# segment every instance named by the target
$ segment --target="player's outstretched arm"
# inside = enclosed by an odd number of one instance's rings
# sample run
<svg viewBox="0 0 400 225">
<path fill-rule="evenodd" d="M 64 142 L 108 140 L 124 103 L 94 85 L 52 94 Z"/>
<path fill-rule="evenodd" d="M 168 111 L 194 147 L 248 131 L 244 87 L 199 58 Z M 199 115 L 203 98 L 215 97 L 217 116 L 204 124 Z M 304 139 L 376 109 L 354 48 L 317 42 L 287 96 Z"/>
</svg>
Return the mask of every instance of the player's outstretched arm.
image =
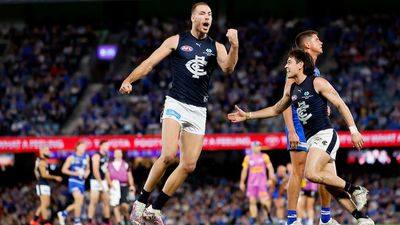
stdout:
<svg viewBox="0 0 400 225">
<path fill-rule="evenodd" d="M 174 36 L 167 38 L 158 49 L 157 49 L 145 60 L 129 74 L 129 75 L 123 82 L 119 90 L 121 94 L 129 94 L 132 90 L 132 83 L 140 79 L 144 76 L 148 74 L 159 62 L 165 58 L 175 50 L 178 44 L 179 40 L 179 35 L 174 35 Z"/>
<path fill-rule="evenodd" d="M 283 111 L 289 107 L 291 103 L 290 94 L 290 89 L 291 85 L 285 85 L 285 89 L 283 97 L 273 106 L 268 107 L 257 111 L 250 112 L 246 112 L 244 111 L 236 105 L 235 106 L 235 107 L 237 111 L 232 113 L 227 114 L 228 119 L 232 122 L 241 122 L 249 119 L 268 118 L 276 116 L 283 112 Z"/>
<path fill-rule="evenodd" d="M 352 136 L 352 141 L 354 146 L 359 150 L 361 149 L 364 143 L 362 136 L 358 130 L 356 126 L 352 115 L 348 107 L 340 96 L 337 92 L 329 82 L 323 78 L 319 77 L 318 77 L 314 79 L 314 86 L 316 91 L 323 96 L 336 107 L 344 118 L 345 121 L 348 126 Z"/>
<path fill-rule="evenodd" d="M 225 46 L 220 43 L 216 42 L 217 56 L 217 60 L 218 64 L 223 72 L 229 74 L 233 72 L 235 67 L 238 60 L 238 53 L 239 43 L 238 39 L 237 30 L 235 29 L 228 29 L 227 33 L 226 35 L 229 41 L 231 46 L 230 47 L 229 53 L 227 53 Z"/>
</svg>

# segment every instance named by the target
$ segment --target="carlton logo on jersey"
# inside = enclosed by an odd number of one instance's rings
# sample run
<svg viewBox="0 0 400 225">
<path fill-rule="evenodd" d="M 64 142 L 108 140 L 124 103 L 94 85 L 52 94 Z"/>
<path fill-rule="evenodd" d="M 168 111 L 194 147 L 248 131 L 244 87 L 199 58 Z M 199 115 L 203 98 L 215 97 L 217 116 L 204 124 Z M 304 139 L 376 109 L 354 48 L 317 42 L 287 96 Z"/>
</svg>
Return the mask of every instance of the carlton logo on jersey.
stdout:
<svg viewBox="0 0 400 225">
<path fill-rule="evenodd" d="M 185 64 L 186 68 L 193 74 L 192 77 L 194 78 L 198 78 L 201 76 L 207 75 L 207 73 L 204 69 L 204 65 L 205 67 L 207 65 L 207 61 L 206 61 L 204 56 L 197 56 L 197 55 L 194 57 L 196 58 L 189 61 Z"/>
<path fill-rule="evenodd" d="M 304 124 L 307 124 L 307 120 L 311 118 L 312 116 L 312 114 L 307 114 L 307 112 L 306 112 L 309 107 L 309 105 L 305 104 L 305 102 L 303 101 L 298 103 L 298 106 L 296 110 L 298 115 L 299 120 Z"/>
</svg>

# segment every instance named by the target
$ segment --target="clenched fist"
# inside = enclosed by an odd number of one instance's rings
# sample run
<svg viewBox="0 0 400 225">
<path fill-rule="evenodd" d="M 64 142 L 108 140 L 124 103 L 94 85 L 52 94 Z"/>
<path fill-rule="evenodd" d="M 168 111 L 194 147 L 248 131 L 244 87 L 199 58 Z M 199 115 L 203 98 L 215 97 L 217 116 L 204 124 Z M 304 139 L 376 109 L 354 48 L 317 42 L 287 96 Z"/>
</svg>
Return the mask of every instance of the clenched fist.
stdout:
<svg viewBox="0 0 400 225">
<path fill-rule="evenodd" d="M 132 92 L 132 87 L 131 83 L 130 83 L 126 81 L 124 81 L 121 86 L 119 90 L 120 93 L 123 94 L 130 94 L 128 93 Z"/>
<path fill-rule="evenodd" d="M 226 32 L 226 37 L 227 37 L 229 41 L 232 46 L 237 47 L 239 45 L 237 30 L 235 29 L 228 29 L 227 34 Z"/>
</svg>

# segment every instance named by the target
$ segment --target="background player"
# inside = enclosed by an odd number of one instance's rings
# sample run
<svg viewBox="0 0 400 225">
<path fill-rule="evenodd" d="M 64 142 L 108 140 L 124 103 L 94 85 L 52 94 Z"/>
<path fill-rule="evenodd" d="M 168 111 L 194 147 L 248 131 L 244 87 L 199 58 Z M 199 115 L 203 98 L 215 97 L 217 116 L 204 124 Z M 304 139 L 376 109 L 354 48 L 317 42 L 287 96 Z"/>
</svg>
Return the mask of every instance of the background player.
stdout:
<svg viewBox="0 0 400 225">
<path fill-rule="evenodd" d="M 110 224 L 110 201 L 108 192 L 110 183 L 110 181 L 106 179 L 106 174 L 108 170 L 108 166 L 109 156 L 108 154 L 109 150 L 109 144 L 107 140 L 103 140 L 99 142 L 99 152 L 94 154 L 91 158 L 92 171 L 91 175 L 90 184 L 90 201 L 88 209 L 88 225 L 92 224 L 92 221 L 94 217 L 96 209 L 96 206 L 98 202 L 100 194 L 101 192 L 101 198 L 103 206 L 103 224 Z"/>
<path fill-rule="evenodd" d="M 269 157 L 266 153 L 261 153 L 261 149 L 260 142 L 256 141 L 251 144 L 251 154 L 246 156 L 243 161 L 242 166 L 243 168 L 241 172 L 240 183 L 240 189 L 244 192 L 246 188 L 245 181 L 247 177 L 247 188 L 246 195 L 249 199 L 249 207 L 251 219 L 250 222 L 251 224 L 255 224 L 257 220 L 258 209 L 257 208 L 257 199 L 261 202 L 265 213 L 270 217 L 271 202 L 271 198 L 269 194 L 269 186 L 272 185 L 268 183 L 267 177 L 271 178 L 274 177 L 274 169 Z M 266 175 L 268 170 L 268 176 Z M 272 218 L 267 218 L 270 220 Z"/>
<path fill-rule="evenodd" d="M 85 179 L 90 175 L 89 156 L 85 153 L 86 149 L 86 144 L 83 142 L 78 142 L 76 146 L 76 152 L 72 155 L 68 156 L 62 168 L 62 173 L 69 176 L 68 183 L 68 187 L 69 191 L 73 196 L 74 200 L 73 204 L 70 205 L 64 210 L 57 213 L 60 225 L 64 225 L 69 211 L 74 210 L 74 225 L 82 225 L 81 220 L 81 212 L 84 201 L 85 183 Z"/>
<path fill-rule="evenodd" d="M 142 223 L 142 215 L 156 224 L 163 224 L 161 217 L 161 209 L 186 178 L 195 168 L 202 149 L 205 131 L 208 96 L 208 87 L 212 71 L 218 64 L 222 71 L 228 73 L 233 72 L 238 59 L 238 41 L 237 30 L 229 29 L 226 35 L 230 43 L 230 50 L 227 54 L 225 46 L 211 39 L 208 34 L 212 21 L 212 13 L 210 8 L 205 2 L 199 2 L 192 6 L 191 17 L 192 27 L 190 31 L 167 38 L 159 48 L 144 61 L 123 81 L 120 90 L 121 94 L 129 94 L 132 90 L 132 83 L 146 75 L 162 60 L 170 55 L 173 79 L 172 86 L 166 98 L 162 119 L 162 150 L 161 155 L 153 165 L 141 194 L 133 206 L 131 217 L 132 222 L 136 224 Z M 164 174 L 167 168 L 176 156 L 180 143 L 180 163 L 168 178 L 160 194 L 148 208 L 144 210 L 150 194 Z"/>
<path fill-rule="evenodd" d="M 276 174 L 272 177 L 272 197 L 274 205 L 276 209 L 276 216 L 278 220 L 278 224 L 282 225 L 285 223 L 284 218 L 284 209 L 286 197 L 286 193 L 287 185 L 289 178 L 286 167 L 284 165 L 278 165 L 277 170 Z"/>
<path fill-rule="evenodd" d="M 49 170 L 48 165 L 46 160 L 49 158 L 50 151 L 48 147 L 42 147 L 39 152 L 39 156 L 36 160 L 35 164 L 34 173 L 37 180 L 36 191 L 37 194 L 40 198 L 40 205 L 36 211 L 33 220 L 29 223 L 32 225 L 39 225 L 39 216 L 41 216 L 44 224 L 51 224 L 49 220 L 48 211 L 50 204 L 51 188 L 48 181 L 52 179 L 58 182 L 62 182 L 62 177 L 49 174 Z"/>
<path fill-rule="evenodd" d="M 299 199 L 298 210 L 298 220 L 302 222 L 305 220 L 306 221 L 305 225 L 313 225 L 314 215 L 315 200 L 318 187 L 318 184 L 309 181 L 305 179 L 303 179 L 302 184 L 303 182 L 302 188 L 301 195 Z"/>
<path fill-rule="evenodd" d="M 112 183 L 112 187 L 110 190 L 110 201 L 113 208 L 114 215 L 116 220 L 119 225 L 126 224 L 124 219 L 128 219 L 129 215 L 128 194 L 135 195 L 136 190 L 132 173 L 131 168 L 125 160 L 123 160 L 123 154 L 121 149 L 116 149 L 114 152 L 114 160 L 108 164 L 108 171 L 107 175 Z M 122 211 L 122 217 L 120 216 Z"/>
</svg>

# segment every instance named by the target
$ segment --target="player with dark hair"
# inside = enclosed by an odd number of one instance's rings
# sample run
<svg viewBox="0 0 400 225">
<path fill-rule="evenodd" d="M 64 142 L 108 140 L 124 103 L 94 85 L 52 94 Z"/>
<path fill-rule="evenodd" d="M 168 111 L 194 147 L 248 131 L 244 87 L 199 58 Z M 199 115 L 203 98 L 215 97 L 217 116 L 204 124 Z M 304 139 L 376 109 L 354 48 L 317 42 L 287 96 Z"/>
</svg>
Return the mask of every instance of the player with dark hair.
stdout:
<svg viewBox="0 0 400 225">
<path fill-rule="evenodd" d="M 300 186 L 301 182 L 304 177 L 304 171 L 307 154 L 306 139 L 302 125 L 297 114 L 296 107 L 293 105 L 283 112 L 283 116 L 286 126 L 287 144 L 288 142 L 287 148 L 290 152 L 290 156 L 293 167 L 293 172 L 290 176 L 288 186 L 288 200 L 287 209 L 288 207 L 287 215 L 288 225 L 289 225 L 295 222 L 297 218 L 297 214 L 296 210 L 298 203 L 299 194 L 301 189 Z M 296 48 L 297 47 L 308 53 L 311 57 L 314 64 L 315 65 L 318 56 L 323 53 L 322 43 L 318 36 L 318 32 L 311 30 L 307 30 L 298 34 L 295 39 Z M 320 225 L 336 225 L 339 223 L 330 216 L 330 208 L 331 196 L 324 185 L 320 185 L 321 214 Z M 320 71 L 316 66 L 314 69 L 314 76 L 320 76 Z M 330 109 L 327 106 L 328 114 Z"/>
<path fill-rule="evenodd" d="M 107 140 L 101 140 L 99 143 L 99 152 L 94 154 L 91 158 L 91 168 L 90 191 L 90 199 L 88 209 L 88 225 L 92 224 L 96 209 L 96 206 L 99 200 L 100 196 L 102 201 L 103 216 L 102 220 L 105 225 L 110 223 L 110 205 L 109 192 L 110 181 L 106 179 L 106 173 L 108 172 L 108 168 L 109 154 L 108 156 L 109 148 L 109 144 Z"/>
<path fill-rule="evenodd" d="M 172 77 L 173 76 L 172 86 L 166 98 L 162 118 L 162 150 L 161 155 L 154 163 L 144 186 L 137 201 L 134 203 L 131 215 L 131 221 L 136 224 L 141 224 L 143 217 L 153 223 L 162 225 L 161 210 L 167 201 L 181 185 L 189 174 L 194 170 L 202 149 L 205 132 L 208 96 L 208 87 L 212 72 L 217 65 L 226 73 L 232 73 L 238 60 L 238 41 L 237 30 L 229 28 L 226 34 L 230 44 L 230 49 L 228 54 L 225 46 L 209 37 L 208 33 L 212 22 L 212 12 L 207 3 L 199 2 L 192 6 L 191 17 L 192 27 L 190 31 L 178 34 L 168 38 L 145 60 L 124 80 L 120 88 L 121 94 L 129 94 L 132 90 L 132 83 L 146 75 L 163 59 L 170 55 Z M 163 176 L 168 166 L 172 163 L 176 156 L 179 147 L 180 151 L 180 163 L 168 178 L 160 194 L 150 206 L 145 209 L 150 194 Z"/>
<path fill-rule="evenodd" d="M 273 106 L 269 107 L 253 112 L 245 112 L 236 106 L 237 111 L 233 113 L 228 114 L 228 119 L 234 122 L 241 122 L 247 119 L 266 118 L 277 116 L 290 106 L 292 103 L 296 106 L 296 110 L 305 132 L 308 151 L 305 168 L 305 177 L 309 180 L 313 182 L 326 185 L 327 190 L 337 199 L 339 203 L 357 219 L 358 225 L 374 225 L 373 221 L 360 211 L 367 204 L 367 195 L 368 191 L 363 187 L 354 185 L 345 181 L 336 174 L 335 160 L 337 151 L 339 147 L 339 139 L 337 133 L 332 127 L 326 110 L 328 101 L 338 108 L 349 128 L 353 145 L 360 150 L 364 143 L 361 135 L 356 126 L 353 118 L 349 109 L 336 91 L 328 81 L 320 77 L 314 77 L 314 64 L 309 54 L 301 50 L 291 50 L 285 67 L 288 79 L 290 79 L 285 86 L 283 97 Z M 354 203 L 350 195 L 353 197 Z"/>
</svg>

